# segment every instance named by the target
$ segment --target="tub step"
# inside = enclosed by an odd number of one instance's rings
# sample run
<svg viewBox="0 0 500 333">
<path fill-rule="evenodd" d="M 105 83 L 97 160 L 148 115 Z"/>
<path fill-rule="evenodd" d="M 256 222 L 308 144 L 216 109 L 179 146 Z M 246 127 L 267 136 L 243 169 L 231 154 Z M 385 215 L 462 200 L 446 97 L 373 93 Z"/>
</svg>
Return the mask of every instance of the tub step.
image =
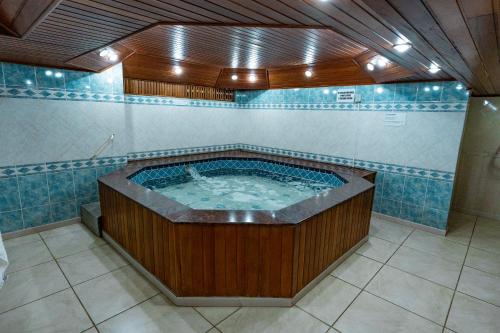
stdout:
<svg viewBox="0 0 500 333">
<path fill-rule="evenodd" d="M 99 202 L 95 202 L 93 203 L 85 204 L 80 206 L 81 222 L 83 223 L 94 233 L 98 236 L 102 238 L 101 217 L 101 211 Z"/>
</svg>

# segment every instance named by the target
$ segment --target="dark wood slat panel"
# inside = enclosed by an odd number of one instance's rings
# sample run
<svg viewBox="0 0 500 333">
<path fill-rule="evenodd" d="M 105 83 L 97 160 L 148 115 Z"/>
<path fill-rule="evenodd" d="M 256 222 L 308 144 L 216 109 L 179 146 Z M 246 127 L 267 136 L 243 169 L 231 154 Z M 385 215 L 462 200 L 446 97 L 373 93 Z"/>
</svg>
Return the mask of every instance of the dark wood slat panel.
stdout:
<svg viewBox="0 0 500 333">
<path fill-rule="evenodd" d="M 368 234 L 373 192 L 373 188 L 347 201 L 331 208 L 297 225 L 196 224 L 186 223 L 173 223 L 142 206 L 100 182 L 99 189 L 101 203 L 103 230 L 128 251 L 127 252 L 160 280 L 178 296 L 207 296 L 292 297 L 349 249 L 356 244 Z"/>
<path fill-rule="evenodd" d="M 346 85 L 367 84 L 374 83 L 374 80 L 361 68 L 350 59 L 344 59 L 335 61 L 331 63 L 321 63 L 308 66 L 304 65 L 274 69 L 269 69 L 269 84 L 271 89 L 280 88 L 303 87 L 338 85 Z M 309 68 L 313 73 L 312 77 L 306 78 L 304 74 Z"/>
<path fill-rule="evenodd" d="M 390 2 L 383 0 L 361 0 L 393 26 L 397 27 L 400 32 L 413 43 L 414 47 L 427 55 L 427 57 L 437 62 L 443 69 L 451 74 L 456 78 L 471 85 L 475 82 L 473 74 L 460 57 L 458 53 L 431 15 L 426 9 L 420 0 L 405 3 L 401 1 Z M 477 89 L 484 90 L 484 88 L 481 84 Z"/>
<path fill-rule="evenodd" d="M 165 82 L 131 79 L 125 78 L 124 82 L 125 86 L 125 93 L 129 94 L 151 96 L 163 96 L 183 98 L 205 99 L 210 100 L 234 101 L 234 90 L 230 89 L 208 87 L 179 84 L 173 84 Z"/>
<path fill-rule="evenodd" d="M 180 62 L 176 64 L 167 58 L 156 57 L 134 54 L 124 61 L 123 65 L 124 77 L 129 78 L 176 83 L 189 84 L 205 86 L 215 86 L 220 70 L 219 68 L 196 64 L 192 64 Z M 174 66 L 177 64 L 182 67 L 184 72 L 179 76 L 174 73 Z"/>
<path fill-rule="evenodd" d="M 366 51 L 365 48 L 327 29 L 302 29 L 281 27 L 221 26 L 213 26 L 185 25 L 160 25 L 144 31 L 119 42 L 130 49 L 142 54 L 152 55 L 175 59 L 199 64 L 204 63 L 224 67 L 234 67 L 232 63 L 237 62 L 239 67 L 247 67 L 252 68 L 251 63 L 255 64 L 253 68 L 263 68 L 319 62 L 336 59 L 340 57 L 354 57 Z"/>
<path fill-rule="evenodd" d="M 219 88 L 232 89 L 269 89 L 268 72 L 264 69 L 252 70 L 244 69 L 236 68 L 238 69 L 225 68 L 221 70 L 216 83 L 215 86 Z M 252 82 L 248 79 L 251 74 L 255 75 L 257 81 Z M 232 75 L 237 75 L 237 80 L 232 80 Z"/>
<path fill-rule="evenodd" d="M 439 23 L 446 35 L 452 42 L 468 65 L 477 75 L 478 79 L 485 88 L 487 92 L 492 93 L 495 89 L 488 75 L 483 62 L 479 54 L 474 40 L 468 28 L 457 1 L 453 0 L 438 0 L 431 1 L 425 0 L 426 6 L 431 10 L 433 15 Z M 493 16 L 491 16 L 491 28 L 493 35 L 491 33 L 485 34 L 490 46 L 489 49 L 496 50 L 496 48 L 491 48 L 491 42 L 495 42 L 496 38 L 494 32 Z M 496 65 L 498 69 L 498 61 Z"/>
<path fill-rule="evenodd" d="M 500 1 L 489 1 L 481 0 L 470 2 L 461 0 L 459 3 L 466 20 L 468 28 L 476 46 L 480 56 L 475 63 L 481 62 L 481 66 L 471 67 L 477 72 L 486 76 L 491 82 L 493 86 L 494 90 L 487 90 L 487 94 L 498 94 L 500 90 L 500 68 L 499 31 L 498 10 L 500 7 Z M 495 13 L 495 5 L 497 10 Z"/>
</svg>

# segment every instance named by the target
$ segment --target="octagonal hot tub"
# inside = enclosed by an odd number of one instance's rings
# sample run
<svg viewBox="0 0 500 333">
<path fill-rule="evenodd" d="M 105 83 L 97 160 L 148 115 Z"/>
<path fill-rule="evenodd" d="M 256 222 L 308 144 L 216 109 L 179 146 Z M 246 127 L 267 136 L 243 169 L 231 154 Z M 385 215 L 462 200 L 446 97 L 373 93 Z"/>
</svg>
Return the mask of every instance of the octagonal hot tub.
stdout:
<svg viewBox="0 0 500 333">
<path fill-rule="evenodd" d="M 286 157 L 240 151 L 217 152 L 134 162 L 121 170 L 99 179 L 100 194 L 104 237 L 178 305 L 211 305 L 216 306 L 265 305 L 288 306 L 293 304 L 323 277 L 366 240 L 371 212 L 375 174 L 364 170 Z"/>
</svg>

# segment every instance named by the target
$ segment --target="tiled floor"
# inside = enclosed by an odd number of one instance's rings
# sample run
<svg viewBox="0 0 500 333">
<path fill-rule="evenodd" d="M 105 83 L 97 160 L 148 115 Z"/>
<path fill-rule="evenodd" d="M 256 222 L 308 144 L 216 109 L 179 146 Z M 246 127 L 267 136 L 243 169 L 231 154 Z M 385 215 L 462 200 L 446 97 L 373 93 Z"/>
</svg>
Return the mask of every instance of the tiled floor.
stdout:
<svg viewBox="0 0 500 333">
<path fill-rule="evenodd" d="M 80 225 L 74 225 L 6 241 L 5 245 L 11 261 L 7 283 L 0 291 L 0 333 L 43 332 L 132 332 L 136 333 L 147 332 L 238 332 L 334 333 L 397 332 L 500 332 L 500 222 L 454 213 L 451 218 L 449 235 L 444 237 L 374 218 L 372 222 L 369 241 L 303 298 L 293 308 L 195 308 L 174 306 L 101 239 L 95 237 Z"/>
</svg>

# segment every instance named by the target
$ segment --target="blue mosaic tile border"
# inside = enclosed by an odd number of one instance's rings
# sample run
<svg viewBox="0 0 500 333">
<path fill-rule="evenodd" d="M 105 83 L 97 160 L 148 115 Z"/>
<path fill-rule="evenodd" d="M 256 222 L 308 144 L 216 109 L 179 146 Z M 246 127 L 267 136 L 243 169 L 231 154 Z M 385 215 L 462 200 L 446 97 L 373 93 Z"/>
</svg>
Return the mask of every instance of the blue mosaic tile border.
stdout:
<svg viewBox="0 0 500 333">
<path fill-rule="evenodd" d="M 427 112 L 466 112 L 469 93 L 461 83 L 455 82 L 424 82 L 422 83 L 408 83 L 339 87 L 329 87 L 307 88 L 240 91 L 236 91 L 236 102 L 242 109 L 270 109 L 303 110 L 360 111 L 370 111 Z M 354 90 L 356 98 L 354 102 L 342 103 L 337 101 L 337 92 L 341 89 Z"/>
<path fill-rule="evenodd" d="M 134 182 L 141 185 L 148 181 L 179 176 L 185 174 L 184 166 L 188 165 L 195 167 L 197 171 L 202 173 L 209 171 L 225 169 L 248 170 L 256 170 L 267 171 L 273 173 L 327 184 L 333 187 L 339 187 L 346 183 L 335 174 L 330 172 L 324 172 L 304 167 L 293 166 L 282 163 L 277 163 L 265 161 L 246 159 L 213 159 L 215 160 L 189 162 L 171 166 L 163 166 L 151 168 L 145 168 L 129 178 Z"/>
<path fill-rule="evenodd" d="M 7 232 L 79 216 L 79 208 L 81 204 L 98 200 L 97 185 L 97 178 L 124 165 L 130 160 L 144 159 L 237 149 L 273 154 L 358 167 L 377 171 L 376 188 L 373 210 L 377 212 L 445 230 L 451 197 L 454 173 L 406 166 L 369 161 L 269 147 L 237 143 L 233 144 L 183 148 L 143 152 L 130 153 L 126 156 L 106 157 L 90 160 L 78 160 L 0 167 L 0 231 Z"/>
<path fill-rule="evenodd" d="M 156 96 L 124 95 L 123 87 L 122 66 L 118 65 L 102 73 L 90 73 L 7 63 L 0 63 L 1 70 L 0 85 L 0 97 L 41 99 L 75 101 L 112 102 L 117 103 L 155 105 L 186 106 L 198 108 L 267 109 L 278 110 L 349 111 L 370 111 L 427 112 L 465 112 L 469 94 L 460 82 L 430 82 L 338 87 L 236 91 L 235 102 L 230 102 L 163 97 Z M 359 101 L 355 103 L 338 103 L 335 96 L 339 89 L 354 89 Z"/>
<path fill-rule="evenodd" d="M 236 149 L 240 149 L 240 144 L 227 144 L 223 145 L 217 145 L 196 147 L 182 148 L 171 149 L 141 152 L 136 152 L 128 153 L 127 157 L 129 161 L 145 159 L 165 157 L 173 156 L 177 156 L 196 153 L 202 153 L 224 151 Z"/>
</svg>

